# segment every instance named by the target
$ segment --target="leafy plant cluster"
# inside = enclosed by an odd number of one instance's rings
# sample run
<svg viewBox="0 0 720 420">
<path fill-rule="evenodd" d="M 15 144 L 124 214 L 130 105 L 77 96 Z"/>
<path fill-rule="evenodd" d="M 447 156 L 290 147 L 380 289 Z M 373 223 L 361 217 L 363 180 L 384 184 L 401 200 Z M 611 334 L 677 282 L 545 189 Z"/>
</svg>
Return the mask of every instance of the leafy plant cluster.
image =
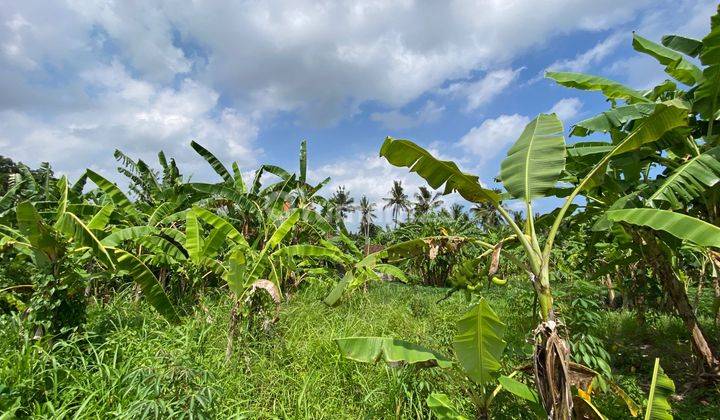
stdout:
<svg viewBox="0 0 720 420">
<path fill-rule="evenodd" d="M 208 295 L 224 295 L 228 302 L 224 360 L 228 364 L 237 352 L 237 338 L 259 338 L 276 328 L 282 307 L 306 285 L 322 289 L 323 312 L 349 301 L 349 294 L 391 280 L 447 288 L 435 306 L 461 292 L 467 304 L 445 339 L 450 346 L 436 350 L 374 332 L 332 337 L 344 358 L 370 363 L 382 360 L 393 366 L 431 367 L 466 380 L 463 391 L 450 394 L 434 390 L 432 382 L 399 383 L 396 390 L 412 400 L 413 407 L 425 407 L 415 396 L 422 394 L 427 408 L 438 418 L 463 418 L 468 406 L 481 418 L 493 415 L 494 400 L 512 398 L 539 418 L 605 418 L 597 396 L 608 393 L 634 416 L 644 411 L 646 419 L 671 418 L 669 401 L 676 387 L 655 358 L 645 403 L 637 403 L 618 382 L 613 367 L 612 343 L 602 342 L 600 324 L 609 311 L 631 310 L 642 326 L 647 314 L 664 313 L 679 317 L 699 368 L 697 387 L 720 381 L 720 361 L 714 340 L 698 315 L 708 311 L 720 325 L 720 131 L 720 13 L 711 18 L 710 33 L 700 41 L 670 34 L 658 44 L 634 33 L 633 48 L 657 60 L 671 78 L 649 90 L 637 90 L 599 76 L 553 71 L 545 75 L 564 87 L 603 93 L 610 108 L 569 128 L 573 142 L 567 141 L 563 124 L 555 114 L 541 114 L 529 123 L 499 166 L 503 190 L 490 189 L 451 161 L 441 160 L 410 140 L 386 138 L 378 153 L 392 165 L 414 172 L 428 183 L 410 198 L 399 181 L 394 182 L 383 207 L 392 212 L 393 226 L 384 229 L 374 224 L 376 205 L 363 196 L 358 203 L 343 186 L 328 197 L 321 195 L 329 180 L 309 182 L 306 142 L 301 142 L 298 172 L 263 164 L 248 178 L 234 162 L 229 169 L 211 152 L 194 141 L 190 145 L 220 178 L 214 183 L 195 182 L 182 174 L 175 160 L 159 152 L 156 167 L 115 150 L 126 191 L 90 168 L 72 183 L 66 176 L 56 177 L 47 163 L 36 171 L 5 158 L 0 161 L 0 303 L 4 322 L 17 324 L 18 360 L 32 365 L 38 348 L 51 352 L 67 343 L 96 348 L 81 338 L 89 310 L 120 293 L 133 300 L 144 300 L 171 325 L 179 326 L 203 312 L 214 323 L 206 304 Z M 131 411 L 139 417 L 188 410 L 208 414 L 216 391 L 199 385 L 207 380 L 201 373 L 169 368 L 165 392 L 181 404 L 173 407 L 139 406 Z M 489 298 L 505 291 L 510 309 L 528 316 L 507 321 L 500 318 Z M 8 410 L 18 411 L 22 395 L 0 383 L 0 402 Z M 540 216 L 533 210 L 538 198 L 559 197 L 560 208 Z M 443 194 L 456 193 L 472 205 L 468 214 L 460 204 L 443 208 Z M 343 220 L 354 211 L 362 213 L 358 234 L 350 234 Z M 408 301 L 407 310 L 417 318 L 429 314 L 425 301 Z M 701 310 L 703 291 L 712 285 L 714 302 Z M 527 344 L 508 346 L 509 333 L 522 336 Z M 522 213 L 507 208 L 508 200 L 520 200 Z M 401 371 L 402 379 L 415 374 Z"/>
</svg>

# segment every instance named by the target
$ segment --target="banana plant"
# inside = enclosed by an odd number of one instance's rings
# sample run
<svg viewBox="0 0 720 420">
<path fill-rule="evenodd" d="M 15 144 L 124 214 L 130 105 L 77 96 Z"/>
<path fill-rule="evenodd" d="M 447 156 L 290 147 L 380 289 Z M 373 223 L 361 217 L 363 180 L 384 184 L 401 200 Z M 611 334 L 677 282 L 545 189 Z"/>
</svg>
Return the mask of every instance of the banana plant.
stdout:
<svg viewBox="0 0 720 420">
<path fill-rule="evenodd" d="M 708 376 L 720 377 L 720 362 L 696 316 L 686 292 L 686 288 L 677 272 L 677 261 L 681 247 L 672 242 L 673 238 L 702 247 L 716 249 L 720 248 L 720 228 L 695 217 L 667 210 L 648 208 L 628 208 L 607 211 L 605 215 L 608 220 L 630 226 L 650 229 L 651 232 L 641 232 L 634 235 L 635 241 L 646 250 L 649 262 L 654 269 L 664 288 L 669 294 L 692 339 L 694 349 L 703 362 Z M 661 235 L 661 233 L 669 234 L 670 237 Z"/>
<path fill-rule="evenodd" d="M 664 372 L 660 364 L 660 359 L 656 358 L 654 363 L 653 374 L 648 397 L 646 410 L 644 420 L 672 420 L 671 407 L 667 399 L 675 392 L 675 387 L 674 383 Z"/>
<path fill-rule="evenodd" d="M 382 281 L 381 274 L 389 275 L 402 282 L 408 283 L 404 273 L 398 266 L 401 262 L 415 258 L 427 258 L 432 260 L 441 254 L 452 254 L 457 252 L 463 247 L 470 244 L 476 244 L 492 250 L 494 246 L 472 237 L 458 236 L 436 236 L 417 238 L 398 243 L 366 256 L 344 235 L 340 234 L 344 243 L 348 244 L 351 250 L 342 256 L 345 273 L 341 280 L 337 283 L 324 300 L 327 305 L 335 306 L 346 292 L 373 281 Z M 487 256 L 489 252 L 482 255 L 481 257 Z"/>
<path fill-rule="evenodd" d="M 489 418 L 493 401 L 500 391 L 505 388 L 516 394 L 527 394 L 532 411 L 540 418 L 547 417 L 539 401 L 537 394 L 522 383 L 512 378 L 520 372 L 514 371 L 507 376 L 499 375 L 502 368 L 501 359 L 506 343 L 504 339 L 506 327 L 485 299 L 482 298 L 457 321 L 457 333 L 454 338 L 453 344 L 456 360 L 454 361 L 438 352 L 406 341 L 383 337 L 355 337 L 337 338 L 335 341 L 343 357 L 357 362 L 372 363 L 382 360 L 391 366 L 414 366 L 426 368 L 435 367 L 446 369 L 457 369 L 472 382 L 471 397 L 477 412 L 477 418 Z M 431 393 L 426 400 L 429 409 L 439 419 L 467 419 L 456 408 L 451 398 L 443 393 Z"/>
<path fill-rule="evenodd" d="M 633 46 L 638 52 L 651 56 L 664 66 L 667 75 L 690 88 L 685 90 L 669 80 L 645 92 L 636 91 L 611 81 L 594 76 L 571 73 L 549 73 L 548 77 L 565 86 L 586 90 L 600 90 L 612 103 L 612 108 L 595 117 L 577 123 L 571 133 L 582 136 L 595 132 L 609 132 L 614 143 L 583 142 L 573 145 L 573 172 L 582 173 L 588 162 L 597 162 L 607 148 L 614 147 L 620 139 L 629 137 L 636 128 L 669 104 L 686 110 L 685 122 L 668 131 L 655 133 L 657 140 L 620 156 L 605 167 L 602 175 L 586 185 L 587 210 L 594 209 L 600 216 L 593 230 L 609 232 L 618 228 L 638 250 L 643 262 L 654 268 L 661 285 L 692 337 L 693 347 L 709 375 L 717 376 L 720 372 L 720 360 L 711 346 L 698 322 L 687 294 L 682 271 L 678 264 L 682 260 L 681 247 L 672 237 L 703 247 L 717 247 L 712 242 L 713 233 L 720 221 L 720 152 L 715 124 L 718 117 L 720 86 L 720 58 L 717 53 L 720 43 L 720 13 L 711 18 L 710 33 L 700 41 L 673 35 L 664 37 L 661 46 L 634 33 Z M 652 178 L 651 167 L 663 168 L 659 176 Z M 618 99 L 626 100 L 626 105 L 615 104 Z M 699 66 L 689 58 L 699 58 Z M 647 227 L 657 232 L 647 234 Z M 568 179 L 577 185 L 578 180 Z"/>
<path fill-rule="evenodd" d="M 679 102 L 657 103 L 652 114 L 636 121 L 635 128 L 612 145 L 566 195 L 564 203 L 557 212 L 551 227 L 544 238 L 539 237 L 534 221 L 533 200 L 555 193 L 565 167 L 567 153 L 562 124 L 556 115 L 541 114 L 528 124 L 501 164 L 500 177 L 507 192 L 513 198 L 520 199 L 525 203 L 526 224 L 520 227 L 503 205 L 500 195 L 482 185 L 477 177 L 463 172 L 454 162 L 437 159 L 412 141 L 386 138 L 379 153 L 395 166 L 408 168 L 422 177 L 435 189 L 442 187 L 444 193 L 456 192 L 469 201 L 475 203 L 487 203 L 493 206 L 517 236 L 525 255 L 524 268 L 527 272 L 539 303 L 541 321 L 535 330 L 535 378 L 537 390 L 543 405 L 553 418 L 569 418 L 572 408 L 571 382 L 568 365 L 569 348 L 558 332 L 558 321 L 555 317 L 551 287 L 550 258 L 556 236 L 563 220 L 574 201 L 599 176 L 603 174 L 610 160 L 659 140 L 663 134 L 687 124 L 688 106 Z M 624 95 L 631 100 L 636 95 Z"/>
<path fill-rule="evenodd" d="M 95 263 L 101 267 L 101 271 L 113 275 L 128 275 L 138 284 L 148 300 L 157 310 L 171 322 L 178 322 L 179 318 L 175 309 L 154 275 L 138 258 L 122 249 L 106 246 L 97 237 L 90 226 L 99 225 L 103 210 L 87 224 L 69 209 L 68 200 L 69 190 L 67 180 L 64 176 L 56 183 L 61 195 L 56 209 L 51 216 L 43 217 L 31 202 L 25 201 L 18 204 L 15 211 L 17 218 L 17 230 L 5 225 L 0 233 L 0 249 L 7 250 L 11 246 L 20 254 L 29 256 L 37 270 L 52 277 L 52 283 L 64 287 L 68 287 L 64 283 L 76 277 L 68 273 L 66 261 L 73 257 L 77 263 Z M 45 293 L 43 289 L 36 293 Z"/>
<path fill-rule="evenodd" d="M 243 239 L 231 247 L 227 254 L 224 265 L 225 271 L 224 277 L 232 294 L 234 303 L 231 311 L 226 358 L 229 359 L 232 355 L 234 339 L 238 321 L 243 317 L 249 317 L 252 313 L 251 300 L 257 291 L 265 291 L 272 299 L 277 306 L 283 297 L 281 285 L 284 279 L 295 266 L 287 257 L 296 256 L 313 257 L 320 256 L 327 257 L 333 251 L 309 245 L 286 245 L 286 239 L 295 226 L 300 222 L 302 213 L 301 208 L 286 212 L 286 216 L 277 221 L 277 226 L 272 222 L 267 223 L 270 233 L 267 240 L 263 242 L 258 241 L 252 246 Z"/>
</svg>

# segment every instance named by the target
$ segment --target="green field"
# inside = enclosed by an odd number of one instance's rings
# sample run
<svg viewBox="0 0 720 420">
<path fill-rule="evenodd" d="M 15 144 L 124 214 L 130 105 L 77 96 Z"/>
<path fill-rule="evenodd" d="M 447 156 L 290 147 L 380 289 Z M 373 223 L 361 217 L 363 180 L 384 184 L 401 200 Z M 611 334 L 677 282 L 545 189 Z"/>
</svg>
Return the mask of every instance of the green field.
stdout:
<svg viewBox="0 0 720 420">
<path fill-rule="evenodd" d="M 710 19 L 710 32 L 700 40 L 671 34 L 656 43 L 633 32 L 632 48 L 663 65 L 668 79 L 649 89 L 635 89 L 596 75 L 547 71 L 546 78 L 564 87 L 605 95 L 607 110 L 567 127 L 555 111 L 529 119 L 502 161 L 493 187 L 463 169 L 466 161 L 452 162 L 411 140 L 387 137 L 376 145 L 382 166 L 423 182 L 411 189 L 397 179 L 382 198 L 355 197 L 342 184 L 327 192 L 332 178 L 316 177 L 309 165 L 307 140 L 299 142 L 297 169 L 264 164 L 251 172 L 191 140 L 197 163 L 214 172 L 212 181 L 198 182 L 194 173 L 160 150 L 151 162 L 114 150 L 118 175 L 88 168 L 72 179 L 45 162 L 34 168 L 0 155 L 0 420 L 19 418 L 299 418 L 576 419 L 641 418 L 655 420 L 720 418 L 720 11 Z"/>
<path fill-rule="evenodd" d="M 332 338 L 356 335 L 382 335 L 402 338 L 450 353 L 455 320 L 468 306 L 459 294 L 437 305 L 446 291 L 429 287 L 384 284 L 371 287 L 367 293 L 357 293 L 341 307 L 332 310 L 321 302 L 325 289 L 319 285 L 304 289 L 282 305 L 279 322 L 266 331 L 241 335 L 242 348 L 227 364 L 224 359 L 229 303 L 223 295 L 206 296 L 197 310 L 181 326 L 171 327 L 145 304 L 133 302 L 129 293 L 122 293 L 107 303 L 91 307 L 86 333 L 55 344 L 50 351 L 26 342 L 17 351 L 17 324 L 7 321 L 2 326 L 0 377 L 5 377 L 0 402 L 14 404 L 25 414 L 40 418 L 106 418 L 110 417 L 143 418 L 430 418 L 424 401 L 431 392 L 439 391 L 458 396 L 469 394 L 466 380 L 458 372 L 407 367 L 391 369 L 383 364 L 365 365 L 342 359 Z M 599 311 L 601 319 L 592 333 L 610 345 L 612 369 L 631 396 L 641 402 L 648 385 L 654 357 L 661 356 L 667 373 L 682 384 L 693 372 L 689 343 L 680 321 L 660 314 L 640 328 L 631 313 Z M 485 294 L 512 331 L 526 331 L 532 324 L 527 306 L 531 300 L 520 278 L 511 280 L 509 288 L 490 291 Z M 695 390 L 673 404 L 676 418 L 718 418 L 719 390 Z M 495 418 L 526 418 L 533 413 L 511 394 L 500 394 L 493 410 Z M 508 335 L 508 349 L 502 362 L 508 369 L 528 361 L 530 357 L 523 333 Z M 631 418 L 622 401 L 606 395 L 599 403 L 610 418 Z M 471 417 L 473 408 L 466 403 L 462 410 Z M 707 331 L 718 338 L 718 328 Z"/>
</svg>

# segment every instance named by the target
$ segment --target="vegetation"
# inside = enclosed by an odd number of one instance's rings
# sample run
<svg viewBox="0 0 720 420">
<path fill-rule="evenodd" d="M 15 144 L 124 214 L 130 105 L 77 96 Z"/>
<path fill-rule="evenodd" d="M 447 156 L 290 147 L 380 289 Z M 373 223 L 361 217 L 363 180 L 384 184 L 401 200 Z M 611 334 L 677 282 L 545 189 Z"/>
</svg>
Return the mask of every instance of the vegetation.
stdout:
<svg viewBox="0 0 720 420">
<path fill-rule="evenodd" d="M 220 178 L 214 183 L 198 183 L 182 175 L 176 161 L 159 152 L 157 168 L 115 150 L 125 189 L 89 169 L 73 183 L 64 176 L 56 177 L 48 163 L 35 170 L 6 158 L 0 159 L 0 373 L 0 408 L 4 417 L 243 417 L 554 418 L 711 418 L 720 406 L 720 203 L 720 132 L 720 14 L 711 18 L 711 32 L 700 41 L 671 34 L 659 44 L 634 34 L 633 48 L 656 59 L 672 79 L 643 92 L 597 76 L 552 72 L 547 77 L 566 87 L 603 93 L 610 108 L 569 128 L 571 138 L 592 136 L 592 140 L 567 141 L 563 124 L 555 114 L 541 114 L 528 124 L 499 167 L 503 190 L 489 189 L 453 162 L 438 159 L 410 140 L 387 138 L 378 152 L 392 165 L 413 171 L 428 183 L 413 194 L 395 180 L 382 207 L 391 211 L 393 226 L 377 226 L 378 205 L 364 196 L 357 203 L 345 186 L 326 197 L 328 180 L 310 183 L 306 142 L 300 144 L 298 172 L 264 164 L 247 180 L 235 162 L 229 168 L 198 142 L 190 145 Z M 534 213 L 536 199 L 556 196 L 562 205 L 546 215 Z M 344 220 L 355 211 L 361 216 L 357 234 L 349 231 Z M 455 192 L 470 204 L 469 208 L 441 196 Z M 522 202 L 522 213 L 506 207 L 512 199 Z"/>
</svg>

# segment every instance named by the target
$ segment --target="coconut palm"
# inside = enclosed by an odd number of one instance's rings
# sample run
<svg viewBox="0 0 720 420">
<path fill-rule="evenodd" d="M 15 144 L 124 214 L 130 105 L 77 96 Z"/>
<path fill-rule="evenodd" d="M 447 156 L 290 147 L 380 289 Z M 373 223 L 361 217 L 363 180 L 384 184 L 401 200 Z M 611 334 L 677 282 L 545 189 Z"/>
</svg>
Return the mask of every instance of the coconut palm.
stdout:
<svg viewBox="0 0 720 420">
<path fill-rule="evenodd" d="M 401 210 L 405 210 L 409 216 L 410 206 L 410 202 L 407 195 L 404 192 L 401 181 L 395 180 L 393 182 L 393 186 L 390 191 L 390 196 L 382 199 L 387 202 L 383 208 L 383 209 L 392 208 L 392 215 L 395 227 L 397 227 L 398 217 Z"/>
<path fill-rule="evenodd" d="M 464 207 L 460 204 L 459 203 L 455 203 L 453 204 L 452 204 L 449 210 L 450 215 L 452 219 L 457 221 L 462 220 L 463 220 L 467 221 L 468 219 L 467 215 L 464 211 Z"/>
<path fill-rule="evenodd" d="M 365 238 L 365 242 L 366 254 L 369 247 L 369 243 L 370 229 L 373 224 L 373 219 L 376 217 L 374 213 L 376 204 L 369 201 L 366 196 L 363 195 L 361 199 L 359 204 L 359 208 L 361 215 L 360 226 L 360 230 Z"/>
<path fill-rule="evenodd" d="M 344 219 L 347 214 L 352 213 L 356 210 L 354 204 L 354 198 L 350 197 L 349 192 L 345 188 L 345 186 L 340 186 L 332 196 L 329 200 L 329 202 L 333 208 L 336 215 L 339 219 Z"/>
<path fill-rule="evenodd" d="M 501 221 L 496 209 L 493 206 L 486 202 L 482 202 L 480 203 L 475 203 L 470 209 L 470 211 L 476 219 L 485 230 L 486 231 L 497 228 L 500 225 Z"/>
<path fill-rule="evenodd" d="M 420 215 L 428 213 L 428 212 L 436 209 L 443 204 L 443 201 L 438 198 L 442 195 L 439 192 L 434 194 L 425 186 L 421 186 L 419 189 L 419 193 L 414 193 L 415 200 L 414 207 L 414 211 L 416 215 Z"/>
</svg>

